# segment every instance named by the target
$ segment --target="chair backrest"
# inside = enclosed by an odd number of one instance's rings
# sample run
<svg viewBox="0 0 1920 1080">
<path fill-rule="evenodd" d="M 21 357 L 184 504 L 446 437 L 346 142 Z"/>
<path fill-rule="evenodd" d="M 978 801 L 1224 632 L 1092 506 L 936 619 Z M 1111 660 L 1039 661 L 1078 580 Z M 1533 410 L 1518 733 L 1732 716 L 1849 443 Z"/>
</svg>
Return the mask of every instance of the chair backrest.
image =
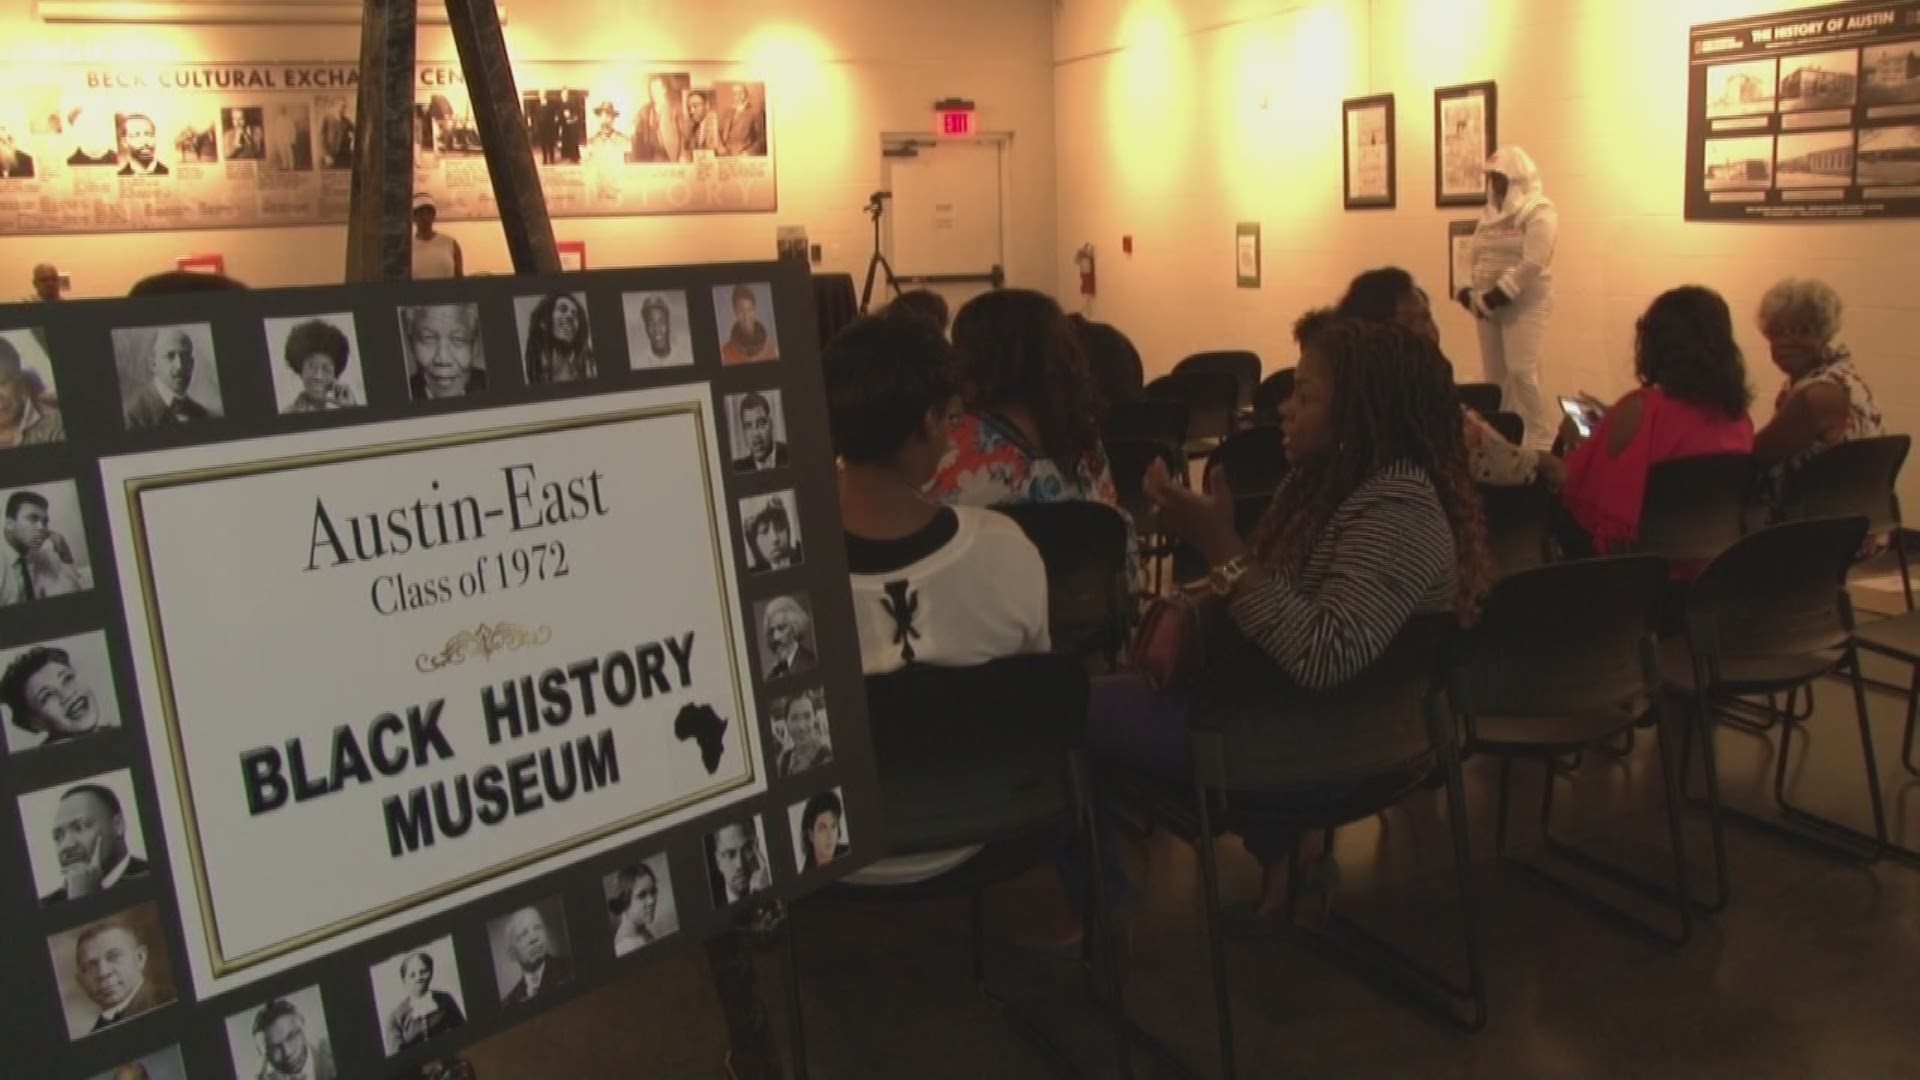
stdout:
<svg viewBox="0 0 1920 1080">
<path fill-rule="evenodd" d="M 1523 441 L 1525 433 L 1525 421 L 1519 414 L 1502 411 L 1486 416 L 1487 423 L 1506 441 L 1518 445 Z"/>
<path fill-rule="evenodd" d="M 1281 429 L 1273 425 L 1262 425 L 1237 431 L 1228 437 L 1213 453 L 1209 466 L 1223 469 L 1228 486 L 1236 498 L 1269 495 L 1278 488 L 1288 469 Z"/>
<path fill-rule="evenodd" d="M 1745 500 L 1753 478 L 1753 462 L 1750 454 L 1734 453 L 1679 458 L 1656 464 L 1648 472 L 1635 551 L 1661 555 L 1676 563 L 1713 559 L 1739 539 L 1743 533 Z"/>
<path fill-rule="evenodd" d="M 973 667 L 945 668 L 917 665 L 866 679 L 869 720 L 891 854 L 907 854 L 942 850 L 1021 834 L 1072 811 L 1072 790 L 1066 755 L 1085 741 L 1089 684 L 1082 664 L 1070 656 L 1046 655 L 1008 658 Z"/>
<path fill-rule="evenodd" d="M 1238 392 L 1237 409 L 1250 409 L 1254 403 L 1254 393 L 1261 379 L 1262 361 L 1256 353 L 1243 350 L 1203 352 L 1190 356 L 1176 364 L 1172 372 L 1179 374 L 1191 371 L 1225 373 L 1235 378 Z"/>
<path fill-rule="evenodd" d="M 1103 440 L 1109 443 L 1125 440 L 1156 441 L 1175 448 L 1183 447 L 1187 441 L 1191 410 L 1183 400 L 1144 398 L 1138 400 L 1115 403 L 1109 406 L 1103 427 Z"/>
<path fill-rule="evenodd" d="M 1296 379 L 1295 369 L 1290 367 L 1268 376 L 1256 387 L 1253 408 L 1255 423 L 1278 423 L 1281 405 L 1292 396 Z"/>
<path fill-rule="evenodd" d="M 1189 411 L 1187 441 L 1199 439 L 1224 439 L 1234 429 L 1239 397 L 1238 381 L 1228 373 L 1208 371 L 1189 371 L 1160 377 L 1149 383 L 1146 390 L 1149 397 L 1185 403 Z"/>
<path fill-rule="evenodd" d="M 1542 566 L 1547 560 L 1547 542 L 1556 496 L 1543 485 L 1537 483 L 1516 486 L 1477 484 L 1484 511 L 1489 549 L 1498 574 L 1504 577 Z"/>
<path fill-rule="evenodd" d="M 1470 383 L 1457 385 L 1458 396 L 1461 402 L 1485 418 L 1490 418 L 1501 411 L 1503 396 L 1502 388 L 1498 384 L 1488 383 Z"/>
<path fill-rule="evenodd" d="M 1143 528 L 1151 510 L 1143 491 L 1144 474 L 1154 460 L 1164 461 L 1172 477 L 1178 478 L 1187 475 L 1187 459 L 1179 447 L 1156 440 L 1122 439 L 1107 441 L 1104 445 L 1116 487 L 1120 506 Z"/>
<path fill-rule="evenodd" d="M 1326 692 L 1306 691 L 1244 639 L 1236 639 L 1232 654 L 1211 667 L 1193 705 L 1195 727 L 1219 732 L 1223 740 L 1224 788 L 1246 790 L 1308 789 L 1359 780 L 1394 771 L 1436 750 L 1429 708 L 1441 684 L 1450 645 L 1458 630 L 1452 614 L 1419 615 L 1407 623 L 1378 659 L 1345 684 Z"/>
<path fill-rule="evenodd" d="M 994 508 L 1015 521 L 1039 550 L 1047 573 L 1050 635 L 1054 652 L 1079 656 L 1117 657 L 1128 631 L 1130 603 L 1127 570 L 1128 521 L 1120 512 L 1105 504 L 1083 501 L 1042 504 L 1010 504 Z"/>
<path fill-rule="evenodd" d="M 1522 572 L 1499 582 L 1486 601 L 1479 624 L 1465 634 L 1456 653 L 1453 705 L 1466 715 L 1540 718 L 1597 715 L 1618 710 L 1640 714 L 1659 687 L 1660 674 L 1649 651 L 1657 631 L 1661 599 L 1670 572 L 1666 560 L 1656 556 L 1638 555 L 1563 563 Z"/>
<path fill-rule="evenodd" d="M 1144 366 L 1138 351 L 1128 337 L 1114 326 L 1089 320 L 1077 314 L 1070 317 L 1079 336 L 1091 375 L 1104 400 L 1110 404 L 1137 400 L 1144 395 Z"/>
<path fill-rule="evenodd" d="M 1710 672 L 1721 658 L 1801 655 L 1844 646 L 1852 633 L 1851 608 L 1844 593 L 1847 572 L 1868 531 L 1863 515 L 1785 523 L 1761 530 L 1739 540 L 1713 560 L 1688 589 L 1686 607 L 1688 633 L 1696 654 L 1706 659 Z"/>
<path fill-rule="evenodd" d="M 1895 530 L 1901 525 L 1895 488 L 1897 479 L 1910 450 L 1911 436 L 1903 434 L 1851 440 L 1814 456 L 1785 480 L 1778 510 L 1783 520 L 1859 515 L 1867 518 L 1870 532 L 1878 534 Z"/>
</svg>

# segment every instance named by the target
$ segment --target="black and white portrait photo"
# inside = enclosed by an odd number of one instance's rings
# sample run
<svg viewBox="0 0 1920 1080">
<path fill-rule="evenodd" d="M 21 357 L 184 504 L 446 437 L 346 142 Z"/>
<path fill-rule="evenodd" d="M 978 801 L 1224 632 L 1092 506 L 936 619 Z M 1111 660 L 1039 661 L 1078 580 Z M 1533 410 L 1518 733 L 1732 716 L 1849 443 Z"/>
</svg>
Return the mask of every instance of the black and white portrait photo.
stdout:
<svg viewBox="0 0 1920 1080">
<path fill-rule="evenodd" d="M 366 403 L 363 366 L 360 362 L 353 314 L 341 312 L 263 320 L 278 411 L 284 414 L 312 413 L 359 407 Z"/>
<path fill-rule="evenodd" d="M 48 939 L 49 952 L 59 989 L 69 1037 L 76 1040 L 173 1003 L 178 998 L 158 910 L 150 902 L 54 935 Z"/>
<path fill-rule="evenodd" d="M 0 651 L 0 722 L 4 722 L 5 743 L 13 754 L 41 747 L 60 745 L 119 730 L 121 723 L 104 633 L 93 632 Z"/>
<path fill-rule="evenodd" d="M 340 1080 L 329 1035 L 321 989 L 316 985 L 291 994 L 273 998 L 255 1007 L 232 1015 L 226 1021 L 227 1036 L 236 1076 L 244 1080 Z"/>
<path fill-rule="evenodd" d="M 456 398 L 486 390 L 487 376 L 478 306 L 472 302 L 400 308 L 399 314 L 410 396 L 416 401 Z"/>
<path fill-rule="evenodd" d="M 791 489 L 762 495 L 740 499 L 741 526 L 746 547 L 748 573 L 759 574 L 794 568 L 803 563 L 802 539 L 797 518 L 797 498 Z"/>
<path fill-rule="evenodd" d="M 624 957 L 676 932 L 680 928 L 666 853 L 662 852 L 647 859 L 605 875 L 602 882 L 612 928 L 613 952 L 618 957 Z"/>
<path fill-rule="evenodd" d="M 21 488 L 0 491 L 0 535 L 4 535 L 5 549 L 0 555 L 6 562 L 0 581 L 0 607 L 85 591 L 92 587 L 93 576 L 87 542 L 82 527 L 77 490 L 72 481 L 58 481 Z"/>
<path fill-rule="evenodd" d="M 848 854 L 850 850 L 849 827 L 846 817 L 842 789 L 832 788 L 789 807 L 790 826 L 795 848 L 795 866 L 801 874 L 827 865 Z"/>
<path fill-rule="evenodd" d="M 521 338 L 524 343 L 523 355 L 527 384 L 534 386 L 591 379 L 598 375 L 584 295 L 561 291 L 544 295 L 515 297 L 514 304 Z"/>
<path fill-rule="evenodd" d="M 266 142 L 264 128 L 264 109 L 257 107 L 229 107 L 221 110 L 221 147 L 223 160 L 230 161 L 263 160 L 266 155 Z"/>
<path fill-rule="evenodd" d="M 787 467 L 790 463 L 785 422 L 780 390 L 766 390 L 731 395 L 725 400 L 733 469 L 736 473 L 748 473 Z"/>
<path fill-rule="evenodd" d="M 121 164 L 118 175 L 125 177 L 161 177 L 169 174 L 168 166 L 159 158 L 159 127 L 151 114 L 139 112 L 117 113 L 114 118 L 116 136 Z"/>
<path fill-rule="evenodd" d="M 94 1075 L 90 1080 L 189 1080 L 179 1047 L 175 1046 L 160 1050 L 126 1062 L 106 1071 Z"/>
<path fill-rule="evenodd" d="M 713 301 L 721 348 L 722 363 L 729 366 L 753 362 L 779 360 L 779 342 L 770 286 L 763 282 L 758 283 L 718 286 L 713 291 Z"/>
<path fill-rule="evenodd" d="M 630 366 L 636 370 L 691 365 L 694 361 L 686 292 L 674 291 L 624 293 L 623 304 Z"/>
<path fill-rule="evenodd" d="M 115 329 L 112 336 L 121 402 L 127 429 L 137 431 L 214 418 L 224 415 L 210 325 L 200 324 Z"/>
<path fill-rule="evenodd" d="M 816 667 L 817 655 L 810 602 L 804 595 L 787 595 L 756 603 L 754 607 L 754 625 L 759 643 L 763 677 L 770 680 L 811 672 Z"/>
<path fill-rule="evenodd" d="M 535 904 L 522 907 L 490 922 L 487 930 L 496 983 L 502 1005 L 509 1007 L 521 1005 L 572 981 L 573 969 L 562 901 L 558 895 Z"/>
<path fill-rule="evenodd" d="M 465 1025 L 466 1017 L 453 940 L 449 935 L 393 957 L 374 967 L 370 973 L 385 1052 L 389 1057 Z"/>
<path fill-rule="evenodd" d="M 766 857 L 764 819 L 754 817 L 743 821 L 723 825 L 705 838 L 704 845 L 709 882 L 716 907 L 726 907 L 766 890 L 771 885 L 771 870 Z"/>
<path fill-rule="evenodd" d="M 0 449 L 64 442 L 66 436 L 52 366 L 40 331 L 31 329 L 0 330 Z"/>
<path fill-rule="evenodd" d="M 769 707 L 769 728 L 777 745 L 776 776 L 789 777 L 832 761 L 832 745 L 824 689 L 812 688 L 788 696 L 772 698 Z"/>
<path fill-rule="evenodd" d="M 42 904 L 50 905 L 105 892 L 126 881 L 143 877 L 149 872 L 144 837 L 134 800 L 131 771 L 123 769 L 82 780 L 62 783 L 22 795 L 19 800 L 36 894 Z"/>
<path fill-rule="evenodd" d="M 357 125 L 356 121 L 357 101 L 351 94 L 322 95 L 315 100 L 314 113 L 317 118 L 319 159 L 320 166 L 325 169 L 351 169 L 357 137 Z"/>
<path fill-rule="evenodd" d="M 274 105 L 265 112 L 264 140 L 266 145 L 264 168 L 274 172 L 307 172 L 314 168 L 311 106 L 303 102 L 287 102 Z"/>
</svg>

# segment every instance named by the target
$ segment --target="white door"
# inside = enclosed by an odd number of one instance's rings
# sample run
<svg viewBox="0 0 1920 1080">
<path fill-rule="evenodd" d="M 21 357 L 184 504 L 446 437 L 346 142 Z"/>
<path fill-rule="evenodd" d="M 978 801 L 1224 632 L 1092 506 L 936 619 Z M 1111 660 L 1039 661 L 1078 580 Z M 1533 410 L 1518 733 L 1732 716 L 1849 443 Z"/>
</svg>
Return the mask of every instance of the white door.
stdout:
<svg viewBox="0 0 1920 1080">
<path fill-rule="evenodd" d="M 1003 139 L 939 140 L 928 138 L 888 138 L 883 140 L 884 182 L 893 195 L 886 214 L 883 236 L 886 254 L 902 289 L 925 288 L 941 293 L 955 310 L 969 298 L 1004 282 Z M 878 308 L 886 297 L 884 281 L 875 283 L 872 307 Z"/>
</svg>

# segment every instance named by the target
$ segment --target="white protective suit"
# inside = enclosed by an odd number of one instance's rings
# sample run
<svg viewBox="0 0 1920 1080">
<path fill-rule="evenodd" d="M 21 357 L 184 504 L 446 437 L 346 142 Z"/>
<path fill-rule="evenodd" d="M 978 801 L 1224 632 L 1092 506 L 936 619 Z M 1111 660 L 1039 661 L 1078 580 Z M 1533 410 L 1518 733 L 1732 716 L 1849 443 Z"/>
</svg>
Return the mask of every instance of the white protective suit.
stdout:
<svg viewBox="0 0 1920 1080">
<path fill-rule="evenodd" d="M 1525 423 L 1524 447 L 1546 451 L 1551 446 L 1558 426 L 1541 388 L 1540 365 L 1544 337 L 1553 302 L 1551 265 L 1556 246 L 1559 221 L 1556 207 L 1545 197 L 1538 169 L 1528 153 L 1516 146 L 1499 149 L 1487 162 L 1487 171 L 1508 178 L 1505 202 L 1487 207 L 1472 240 L 1473 290 L 1469 302 L 1476 316 L 1487 379 L 1503 387 L 1503 409 L 1518 414 Z M 1499 292 L 1511 303 L 1491 308 L 1483 300 L 1489 292 Z"/>
</svg>

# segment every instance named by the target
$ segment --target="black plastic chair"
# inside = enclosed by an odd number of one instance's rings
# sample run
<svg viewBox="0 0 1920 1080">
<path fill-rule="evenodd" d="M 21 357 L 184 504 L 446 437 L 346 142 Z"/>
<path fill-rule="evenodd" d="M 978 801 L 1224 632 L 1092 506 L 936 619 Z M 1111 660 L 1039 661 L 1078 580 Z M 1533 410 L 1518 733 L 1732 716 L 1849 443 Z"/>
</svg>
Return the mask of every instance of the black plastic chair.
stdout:
<svg viewBox="0 0 1920 1080">
<path fill-rule="evenodd" d="M 1146 389 L 1149 398 L 1179 402 L 1187 406 L 1189 419 L 1183 448 L 1190 457 L 1206 457 L 1236 428 L 1239 396 L 1238 379 L 1223 372 L 1189 371 L 1164 376 L 1149 383 Z"/>
<path fill-rule="evenodd" d="M 1224 440 L 1210 459 L 1209 478 L 1217 471 L 1223 472 L 1228 486 L 1237 499 L 1258 496 L 1270 496 L 1279 486 L 1288 469 L 1281 429 L 1271 424 L 1239 430 Z"/>
<path fill-rule="evenodd" d="M 1683 805 L 1659 710 L 1662 684 L 1657 634 L 1661 597 L 1669 574 L 1666 561 L 1651 555 L 1571 562 L 1537 569 L 1503 579 L 1488 598 L 1479 624 L 1463 639 L 1450 697 L 1467 730 L 1467 750 L 1501 760 L 1495 850 L 1508 859 L 1509 790 L 1514 760 L 1537 759 L 1544 775 L 1540 815 L 1542 838 L 1548 851 L 1568 863 L 1659 900 L 1672 908 L 1678 928 L 1671 931 L 1596 895 L 1538 863 L 1514 860 L 1520 866 L 1600 912 L 1672 944 L 1685 944 L 1692 932 L 1681 816 Z M 1553 797 L 1560 774 L 1556 760 L 1648 725 L 1655 727 L 1673 869 L 1671 885 L 1654 882 L 1556 839 L 1552 829 Z"/>
<path fill-rule="evenodd" d="M 1103 440 L 1110 445 L 1118 441 L 1135 440 L 1158 442 L 1175 449 L 1183 448 L 1187 441 L 1190 422 L 1190 408 L 1181 400 L 1143 398 L 1114 404 L 1109 407 L 1102 429 Z"/>
<path fill-rule="evenodd" d="M 1686 602 L 1686 639 L 1667 643 L 1664 658 L 1665 678 L 1690 701 L 1690 725 L 1683 751 L 1682 777 L 1691 777 L 1687 763 L 1696 737 L 1702 747 L 1702 766 L 1715 849 L 1717 897 L 1707 907 L 1715 912 L 1725 906 L 1730 892 L 1722 816 L 1729 813 L 1755 826 L 1861 862 L 1875 860 L 1888 849 L 1887 825 L 1859 661 L 1852 608 L 1844 587 L 1847 571 L 1867 532 L 1864 517 L 1847 517 L 1787 523 L 1742 538 L 1712 562 L 1689 589 Z M 1781 818 L 1757 815 L 1721 804 L 1714 742 L 1722 708 L 1737 697 L 1808 692 L 1815 681 L 1834 674 L 1845 675 L 1852 687 L 1874 825 L 1873 837 L 1796 807 L 1787 798 L 1786 781 L 1794 731 L 1809 718 L 1780 712 L 1781 742 L 1775 754 L 1774 794 Z"/>
<path fill-rule="evenodd" d="M 1916 728 L 1920 726 L 1920 613 L 1910 612 L 1893 618 L 1872 621 L 1858 627 L 1855 632 L 1856 641 L 1861 648 L 1908 665 L 1912 668 L 1912 681 L 1906 692 L 1906 717 L 1902 742 L 1901 761 L 1906 771 L 1920 778 L 1920 762 L 1915 759 Z"/>
<path fill-rule="evenodd" d="M 1038 549 L 1046 568 L 1050 635 L 1053 652 L 1086 658 L 1099 657 L 1115 665 L 1131 625 L 1130 587 L 1127 576 L 1128 523 L 1123 514 L 1104 504 L 1083 502 L 1002 505 L 995 509 L 1014 520 Z"/>
<path fill-rule="evenodd" d="M 1469 877 L 1470 851 L 1455 728 L 1438 699 L 1448 646 L 1456 631 L 1451 615 L 1416 617 L 1367 670 L 1335 690 L 1319 693 L 1302 690 L 1261 654 L 1222 658 L 1193 707 L 1193 775 L 1190 784 L 1115 766 L 1102 772 L 1114 780 L 1107 790 L 1136 814 L 1194 843 L 1199 855 L 1204 919 L 1217 1017 L 1221 1075 L 1237 1076 L 1220 902 L 1219 873 L 1213 839 L 1223 829 L 1260 825 L 1304 831 L 1326 830 L 1371 817 L 1440 778 L 1446 790 L 1467 974 L 1464 986 L 1329 909 L 1326 931 L 1308 933 L 1338 958 L 1360 967 L 1468 1031 L 1485 1026 L 1486 998 Z M 1160 1043 L 1141 1035 L 1162 1058 L 1178 1059 Z"/>
<path fill-rule="evenodd" d="M 1656 464 L 1650 469 L 1643 497 L 1638 537 L 1631 547 L 1635 552 L 1660 555 L 1674 563 L 1703 562 L 1715 558 L 1739 540 L 1744 532 L 1744 508 L 1753 477 L 1753 460 L 1750 454 L 1730 453 L 1679 458 Z"/>
<path fill-rule="evenodd" d="M 1280 422 L 1280 408 L 1292 395 L 1296 380 L 1295 368 L 1286 368 L 1266 377 L 1255 390 L 1253 410 L 1255 424 L 1271 424 Z"/>
<path fill-rule="evenodd" d="M 1110 404 L 1139 400 L 1144 394 L 1144 365 L 1136 348 L 1125 334 L 1113 325 L 1092 321 L 1076 313 L 1068 317 L 1078 335 L 1087 360 L 1089 371 L 1104 400 Z"/>
<path fill-rule="evenodd" d="M 1524 418 L 1515 413 L 1509 412 L 1497 412 L 1485 417 L 1489 426 L 1508 442 L 1517 445 L 1523 443 L 1525 432 Z"/>
<path fill-rule="evenodd" d="M 1897 479 L 1911 448 L 1911 436 L 1900 434 L 1848 441 L 1812 457 L 1785 481 L 1777 510 L 1781 521 L 1857 515 L 1867 518 L 1869 535 L 1891 534 L 1902 581 L 1905 610 L 1915 610 L 1909 565 L 1901 533 L 1903 527 L 1897 494 Z"/>
<path fill-rule="evenodd" d="M 915 665 L 866 680 L 869 722 L 890 856 L 926 854 L 979 845 L 983 850 L 957 867 L 931 879 L 907 885 L 862 885 L 841 881 L 822 895 L 864 901 L 917 902 L 961 896 L 968 898 L 972 975 L 978 989 L 998 1006 L 1017 1030 L 1057 1067 L 1076 1072 L 1060 1048 L 988 984 L 985 961 L 984 890 L 1054 861 L 1065 838 L 1079 832 L 1092 853 L 1091 866 L 1100 867 L 1100 830 L 1092 827 L 1092 798 L 1084 754 L 1088 697 L 1087 676 L 1075 659 L 1058 655 L 1014 657 L 964 669 Z M 1112 944 L 1103 875 L 1094 871 L 1092 881 L 1096 920 L 1088 936 Z"/>
<path fill-rule="evenodd" d="M 1477 484 L 1484 511 L 1489 549 L 1497 572 L 1502 578 L 1544 565 L 1548 560 L 1551 521 L 1557 497 L 1541 483 L 1515 486 Z"/>
<path fill-rule="evenodd" d="M 1503 399 L 1503 390 L 1498 384 L 1488 383 L 1470 383 L 1457 385 L 1457 393 L 1461 402 L 1484 418 L 1490 419 L 1500 412 Z"/>
<path fill-rule="evenodd" d="M 1245 412 L 1253 409 L 1255 392 L 1260 382 L 1263 364 L 1257 353 L 1243 350 L 1202 352 L 1188 357 L 1174 366 L 1173 373 L 1177 375 L 1193 372 L 1223 373 L 1234 377 L 1237 387 L 1236 411 Z"/>
</svg>

